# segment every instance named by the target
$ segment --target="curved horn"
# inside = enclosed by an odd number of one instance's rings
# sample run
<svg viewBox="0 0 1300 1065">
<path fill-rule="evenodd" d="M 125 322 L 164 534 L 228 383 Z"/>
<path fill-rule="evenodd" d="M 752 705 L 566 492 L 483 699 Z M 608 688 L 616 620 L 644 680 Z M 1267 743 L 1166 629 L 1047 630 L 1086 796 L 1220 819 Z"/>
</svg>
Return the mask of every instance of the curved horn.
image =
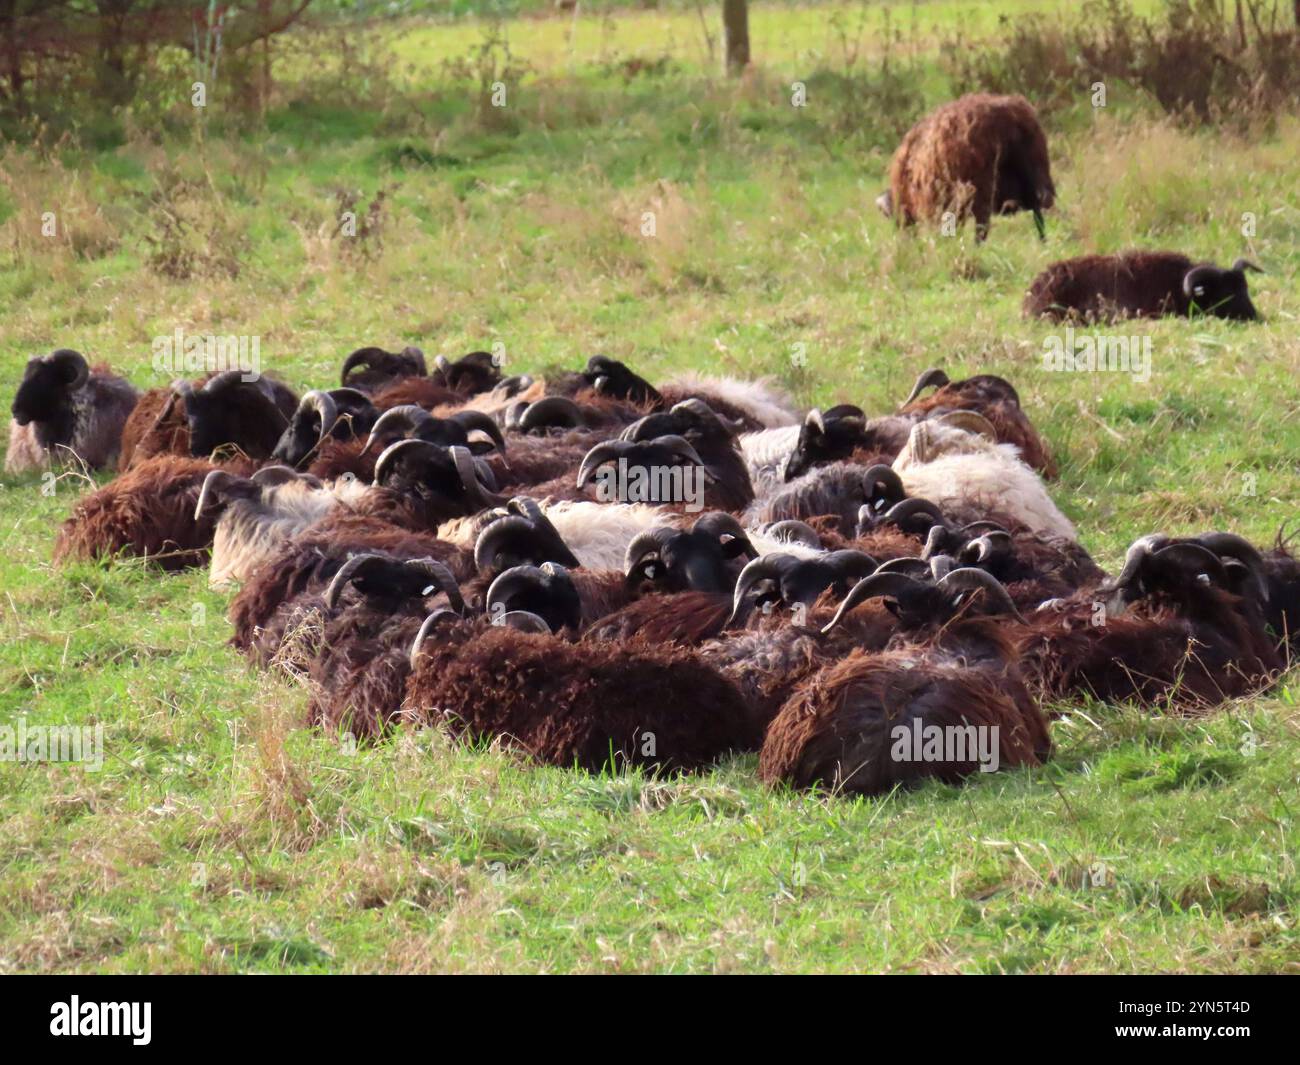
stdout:
<svg viewBox="0 0 1300 1065">
<path fill-rule="evenodd" d="M 520 610 L 504 612 L 492 619 L 491 625 L 508 627 L 518 631 L 547 635 L 552 635 L 552 631 L 548 623 L 540 616 L 532 612 Z"/>
<path fill-rule="evenodd" d="M 951 555 L 939 553 L 931 557 L 929 561 L 929 576 L 936 583 L 956 568 L 956 564 Z"/>
<path fill-rule="evenodd" d="M 519 565 L 508 569 L 497 575 L 490 584 L 485 599 L 485 609 L 490 618 L 494 615 L 494 606 L 501 603 L 517 589 L 524 586 L 545 587 L 549 582 L 549 575 L 540 568 L 532 565 Z"/>
<path fill-rule="evenodd" d="M 632 445 L 622 441 L 606 441 L 592 447 L 583 458 L 581 462 L 576 485 L 579 489 L 584 487 L 594 471 L 606 462 L 613 460 L 627 453 Z"/>
<path fill-rule="evenodd" d="M 947 538 L 948 530 L 945 526 L 936 524 L 930 527 L 920 558 L 927 561 L 934 556 L 943 552 L 947 545 Z"/>
<path fill-rule="evenodd" d="M 1263 274 L 1267 272 L 1251 261 L 1244 258 L 1239 258 L 1234 263 L 1231 269 L 1235 272 L 1243 273 L 1247 270 Z"/>
<path fill-rule="evenodd" d="M 938 591 L 945 593 L 983 590 L 991 604 L 998 608 L 998 612 L 1012 615 L 1017 620 L 1023 623 L 1025 619 L 1015 605 L 1006 589 L 997 578 L 985 571 L 974 567 L 964 567 L 951 570 L 937 584 Z"/>
<path fill-rule="evenodd" d="M 968 542 L 960 551 L 964 559 L 973 548 L 975 554 L 974 564 L 978 565 L 987 561 L 995 554 L 1000 552 L 1008 554 L 1012 551 L 1012 539 L 1010 534 L 1004 531 L 987 533 Z"/>
<path fill-rule="evenodd" d="M 948 521 L 936 505 L 925 499 L 918 497 L 912 497 L 895 504 L 882 516 L 881 520 L 892 523 L 901 527 L 901 523 L 919 516 L 925 516 L 931 518 L 931 527 L 938 525 L 948 528 Z"/>
<path fill-rule="evenodd" d="M 1261 599 L 1267 603 L 1270 597 L 1264 559 L 1258 550 L 1245 539 L 1235 534 L 1218 532 L 1199 535 L 1194 541 L 1218 556 L 1233 558 L 1243 563 L 1254 576 Z"/>
<path fill-rule="evenodd" d="M 780 553 L 772 553 L 750 561 L 743 569 L 738 579 L 733 596 L 733 609 L 725 624 L 726 628 L 736 622 L 745 623 L 752 610 L 752 604 L 747 605 L 745 601 L 748 594 L 760 581 L 771 579 L 778 579 L 801 561 L 794 556 Z"/>
<path fill-rule="evenodd" d="M 877 568 L 876 573 L 899 573 L 915 578 L 929 578 L 932 573 L 932 568 L 927 562 L 919 558 L 905 556 L 886 561 Z"/>
<path fill-rule="evenodd" d="M 361 454 L 365 455 L 381 436 L 395 430 L 409 432 L 433 420 L 432 415 L 417 405 L 405 404 L 389 408 L 378 417 L 372 427 Z"/>
<path fill-rule="evenodd" d="M 435 357 L 435 366 L 442 373 L 445 383 L 450 386 L 450 375 L 453 369 L 453 366 L 446 356 L 440 354 Z"/>
<path fill-rule="evenodd" d="M 1121 572 L 1115 582 L 1116 587 L 1124 587 L 1132 584 L 1138 575 L 1145 557 L 1169 542 L 1169 538 L 1163 534 L 1149 534 L 1134 541 L 1127 551 Z"/>
<path fill-rule="evenodd" d="M 370 349 L 363 348 L 354 351 L 348 355 L 343 364 L 340 380 L 340 385 L 346 385 L 348 377 L 352 370 L 360 366 L 372 368 Z"/>
<path fill-rule="evenodd" d="M 668 540 L 679 534 L 678 530 L 670 526 L 662 526 L 657 528 L 641 532 L 629 543 L 624 556 L 624 573 L 629 574 L 647 555 L 660 553 Z"/>
<path fill-rule="evenodd" d="M 333 427 L 338 417 L 337 404 L 333 397 L 327 392 L 319 390 L 306 392 L 300 401 L 296 417 L 314 410 L 320 417 L 320 428 L 318 438 L 318 443 L 326 439 Z"/>
<path fill-rule="evenodd" d="M 438 445 L 419 439 L 404 439 L 395 442 L 387 447 L 376 460 L 372 484 L 381 485 L 385 474 L 390 466 L 396 461 L 396 457 L 404 452 L 413 452 L 417 451 L 442 453 L 443 449 Z"/>
<path fill-rule="evenodd" d="M 374 553 L 366 553 L 353 556 L 342 566 L 328 586 L 324 598 L 326 607 L 331 610 L 335 609 L 338 601 L 344 589 L 353 579 L 357 573 L 373 567 L 377 564 L 386 564 L 393 561 L 385 556 Z"/>
<path fill-rule="evenodd" d="M 975 411 L 962 409 L 950 411 L 938 416 L 936 420 L 942 424 L 949 425 L 979 435 L 993 442 L 997 442 L 997 431 L 987 418 Z"/>
<path fill-rule="evenodd" d="M 879 486 L 883 486 L 886 498 L 895 497 L 900 500 L 906 497 L 906 491 L 899 475 L 892 467 L 881 464 L 877 464 L 868 468 L 863 477 L 863 488 L 868 499 L 875 495 L 875 489 Z"/>
<path fill-rule="evenodd" d="M 763 530 L 766 535 L 775 539 L 804 544 L 815 549 L 820 549 L 822 545 L 819 534 L 808 523 L 794 519 L 787 519 L 771 523 Z"/>
<path fill-rule="evenodd" d="M 947 374 L 940 368 L 932 368 L 923 372 L 918 376 L 911 392 L 901 406 L 906 407 L 917 399 L 921 392 L 930 387 L 942 387 L 951 383 Z"/>
<path fill-rule="evenodd" d="M 498 505 L 504 502 L 504 497 L 491 492 L 481 481 L 474 456 L 466 447 L 452 446 L 449 451 L 462 485 L 470 499 L 482 509 Z"/>
<path fill-rule="evenodd" d="M 273 488 L 294 481 L 303 481 L 315 488 L 319 488 L 323 486 L 319 478 L 308 474 L 302 474 L 283 464 L 275 464 L 260 468 L 251 475 L 251 481 L 262 488 Z"/>
<path fill-rule="evenodd" d="M 1187 542 L 1173 544 L 1158 549 L 1152 552 L 1152 559 L 1171 563 L 1186 571 L 1193 571 L 1204 574 L 1221 587 L 1227 587 L 1227 573 L 1222 561 L 1217 554 L 1198 543 Z"/>
<path fill-rule="evenodd" d="M 90 367 L 82 354 L 72 349 L 57 349 L 48 356 L 49 363 L 57 368 L 61 375 L 68 376 L 67 387 L 68 391 L 75 391 L 83 387 L 89 379 L 90 373 Z"/>
<path fill-rule="evenodd" d="M 216 493 L 218 484 L 223 485 L 231 484 L 244 479 L 239 478 L 225 470 L 213 469 L 206 476 L 202 484 L 195 508 L 193 517 L 195 522 L 201 520 L 211 497 Z"/>
<path fill-rule="evenodd" d="M 496 450 L 502 455 L 506 455 L 506 442 L 499 426 L 494 419 L 484 412 L 471 410 L 464 410 L 451 415 L 450 419 L 463 427 L 467 433 L 477 430 L 482 432 L 491 439 Z"/>
<path fill-rule="evenodd" d="M 1203 265 L 1192 268 L 1183 278 L 1183 294 L 1190 299 L 1196 299 L 1198 295 L 1197 289 L 1202 287 L 1205 281 L 1218 278 L 1223 272 L 1217 267 L 1210 265 Z"/>
<path fill-rule="evenodd" d="M 693 524 L 692 530 L 715 538 L 721 543 L 723 537 L 729 534 L 732 538 L 731 544 L 735 545 L 738 551 L 751 558 L 756 557 L 758 553 L 750 540 L 747 532 L 734 516 L 723 511 L 712 511 L 700 516 Z"/>
<path fill-rule="evenodd" d="M 856 584 L 842 602 L 830 622 L 821 629 L 823 634 L 829 633 L 849 611 L 868 599 L 883 597 L 912 601 L 930 590 L 930 586 L 900 572 L 888 570 L 872 574 Z"/>
<path fill-rule="evenodd" d="M 560 427 L 578 428 L 586 424 L 581 409 L 570 397 L 560 396 L 548 396 L 528 405 L 518 419 L 517 425 L 518 431 L 527 433 L 537 429 Z"/>
<path fill-rule="evenodd" d="M 449 567 L 443 563 L 431 558 L 409 560 L 404 563 L 405 567 L 427 574 L 431 582 L 421 593 L 422 598 L 430 594 L 435 588 L 445 594 L 452 608 L 459 613 L 464 614 L 465 605 L 458 583 Z"/>
<path fill-rule="evenodd" d="M 422 624 L 412 644 L 408 659 L 411 669 L 415 671 L 422 645 L 434 628 L 443 623 L 449 621 L 455 623 L 463 620 L 460 615 L 446 608 L 439 608 L 428 615 Z"/>
<path fill-rule="evenodd" d="M 805 427 L 811 427 L 817 430 L 821 435 L 825 435 L 826 428 L 822 413 L 819 409 L 813 408 L 807 413 L 804 423 Z"/>
<path fill-rule="evenodd" d="M 418 368 L 418 376 L 428 376 L 427 365 L 423 351 L 419 347 L 412 345 L 407 345 L 403 350 L 401 354 L 415 362 Z"/>
<path fill-rule="evenodd" d="M 237 386 L 243 382 L 243 372 L 239 370 L 227 370 L 216 374 L 203 385 L 202 392 L 206 394 L 214 394 Z"/>
</svg>

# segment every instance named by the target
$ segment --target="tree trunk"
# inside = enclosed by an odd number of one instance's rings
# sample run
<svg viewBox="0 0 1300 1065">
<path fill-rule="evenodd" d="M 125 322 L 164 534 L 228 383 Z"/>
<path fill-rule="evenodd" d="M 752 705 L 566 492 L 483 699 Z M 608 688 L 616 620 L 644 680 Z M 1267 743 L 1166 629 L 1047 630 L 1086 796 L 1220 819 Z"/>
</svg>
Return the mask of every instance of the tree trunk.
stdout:
<svg viewBox="0 0 1300 1065">
<path fill-rule="evenodd" d="M 750 51 L 747 0 L 723 0 L 724 55 L 727 72 L 733 74 L 739 74 L 750 62 Z"/>
</svg>

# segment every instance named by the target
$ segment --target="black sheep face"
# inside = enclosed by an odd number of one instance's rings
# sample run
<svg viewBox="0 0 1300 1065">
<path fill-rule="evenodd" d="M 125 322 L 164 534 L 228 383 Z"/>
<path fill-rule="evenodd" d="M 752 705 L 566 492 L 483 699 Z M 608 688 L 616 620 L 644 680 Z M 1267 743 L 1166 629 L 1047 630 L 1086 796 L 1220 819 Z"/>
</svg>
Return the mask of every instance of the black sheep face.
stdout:
<svg viewBox="0 0 1300 1065">
<path fill-rule="evenodd" d="M 1184 285 L 1186 295 L 1199 311 L 1225 319 L 1241 321 L 1253 321 L 1259 319 L 1259 315 L 1250 298 L 1245 271 L 1254 267 L 1241 261 L 1229 269 L 1220 269 L 1213 267 L 1197 267 L 1187 274 Z"/>
<path fill-rule="evenodd" d="M 592 356 L 582 374 L 592 388 L 602 395 L 641 404 L 657 401 L 661 398 L 658 392 L 646 381 L 631 371 L 622 363 L 604 356 Z"/>
<path fill-rule="evenodd" d="M 49 422 L 67 411 L 71 385 L 78 375 L 70 367 L 36 357 L 29 361 L 11 408 L 12 416 L 19 426 L 24 426 L 32 422 Z"/>
</svg>

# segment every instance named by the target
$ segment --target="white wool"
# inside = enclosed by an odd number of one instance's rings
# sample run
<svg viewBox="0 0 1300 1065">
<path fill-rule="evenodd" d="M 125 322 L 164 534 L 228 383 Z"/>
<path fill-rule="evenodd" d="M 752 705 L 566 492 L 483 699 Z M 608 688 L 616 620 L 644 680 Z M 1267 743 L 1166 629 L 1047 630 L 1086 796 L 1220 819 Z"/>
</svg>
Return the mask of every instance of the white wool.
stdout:
<svg viewBox="0 0 1300 1065">
<path fill-rule="evenodd" d="M 792 541 L 767 535 L 751 529 L 746 529 L 747 535 L 751 543 L 760 556 L 776 553 L 790 554 L 802 559 L 815 557 L 825 553 L 825 549 L 813 547 L 800 541 Z"/>
<path fill-rule="evenodd" d="M 563 540 L 585 569 L 622 571 L 627 547 L 636 536 L 643 532 L 662 526 L 680 527 L 684 521 L 681 516 L 665 508 L 642 503 L 630 504 L 599 503 L 587 501 L 562 501 L 550 504 L 543 500 L 541 504 L 543 511 Z"/>
<path fill-rule="evenodd" d="M 944 511 L 1001 512 L 1043 535 L 1077 539 L 1076 529 L 1052 501 L 1038 475 L 1020 460 L 1016 447 L 991 442 L 984 437 L 932 422 L 921 422 L 913 428 L 907 444 L 893 465 L 908 495 L 928 499 Z"/>
<path fill-rule="evenodd" d="M 229 505 L 218 520 L 215 531 L 209 575 L 209 586 L 218 589 L 245 580 L 287 540 L 327 515 L 340 501 L 332 486 L 322 489 L 312 487 L 307 481 L 290 481 L 263 490 L 260 502 L 238 500 Z"/>
<path fill-rule="evenodd" d="M 800 423 L 766 430 L 741 434 L 737 439 L 756 497 L 760 499 L 771 494 L 783 485 L 783 473 L 786 462 L 796 447 L 801 429 Z"/>
<path fill-rule="evenodd" d="M 768 429 L 795 424 L 799 421 L 792 400 L 781 388 L 767 378 L 750 381 L 733 378 L 702 375 L 693 371 L 686 371 L 676 375 L 664 384 L 663 388 L 699 395 L 707 404 L 710 393 L 745 413 Z"/>
</svg>

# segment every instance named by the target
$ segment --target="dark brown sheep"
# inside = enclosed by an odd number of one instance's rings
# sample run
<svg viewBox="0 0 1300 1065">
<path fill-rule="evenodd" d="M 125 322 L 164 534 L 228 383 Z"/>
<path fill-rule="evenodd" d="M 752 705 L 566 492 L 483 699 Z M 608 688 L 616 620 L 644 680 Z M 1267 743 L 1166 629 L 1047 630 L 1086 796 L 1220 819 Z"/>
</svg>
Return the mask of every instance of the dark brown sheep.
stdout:
<svg viewBox="0 0 1300 1065">
<path fill-rule="evenodd" d="M 1089 322 L 1134 317 L 1186 316 L 1194 311 L 1234 320 L 1254 320 L 1259 317 L 1248 293 L 1245 271 L 1260 269 L 1242 258 L 1226 271 L 1207 263 L 1197 264 L 1187 256 L 1172 252 L 1133 251 L 1112 255 L 1090 255 L 1053 263 L 1035 278 L 1025 298 L 1023 309 L 1025 316 Z"/>
<path fill-rule="evenodd" d="M 905 136 L 890 164 L 889 190 L 876 201 L 884 213 L 904 226 L 920 221 L 937 221 L 948 211 L 961 223 L 969 214 L 975 218 L 977 241 L 985 240 L 992 215 L 1031 210 L 1041 236 L 1044 230 L 1041 212 L 1054 206 L 1055 197 L 1046 138 L 1032 106 L 1024 97 L 970 94 L 942 106 L 920 120 Z"/>
<path fill-rule="evenodd" d="M 83 497 L 60 528 L 54 551 L 54 560 L 111 558 L 119 554 L 146 557 L 167 571 L 206 564 L 212 544 L 217 516 L 214 512 L 195 522 L 194 513 L 203 482 L 210 471 L 221 468 L 247 477 L 254 467 L 244 459 L 218 465 L 206 460 L 165 454 L 144 461 L 101 488 Z"/>
<path fill-rule="evenodd" d="M 415 720 L 444 723 L 453 734 L 474 740 L 501 739 L 543 764 L 599 771 L 628 764 L 670 771 L 701 768 L 732 750 L 753 750 L 762 734 L 736 688 L 691 652 L 634 642 L 618 645 L 572 644 L 546 634 L 516 631 L 506 627 L 456 626 L 468 631 L 425 641 L 409 681 L 404 713 Z"/>
</svg>

